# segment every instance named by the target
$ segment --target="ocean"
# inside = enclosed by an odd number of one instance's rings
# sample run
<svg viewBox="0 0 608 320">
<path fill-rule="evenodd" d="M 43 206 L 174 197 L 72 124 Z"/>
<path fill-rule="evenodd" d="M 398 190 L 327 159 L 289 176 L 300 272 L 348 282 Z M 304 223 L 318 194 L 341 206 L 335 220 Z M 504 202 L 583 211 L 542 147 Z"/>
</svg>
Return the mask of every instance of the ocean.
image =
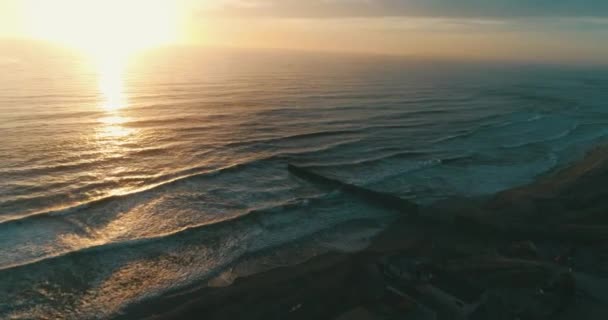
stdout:
<svg viewBox="0 0 608 320">
<path fill-rule="evenodd" d="M 579 158 L 608 136 L 608 69 L 490 62 L 429 61 L 411 58 L 274 51 L 171 49 L 151 51 L 127 62 L 109 61 L 97 65 L 72 53 L 35 48 L 0 57 L 0 235 L 0 318 L 23 319 L 78 319 L 111 317 L 136 302 L 195 285 L 227 285 L 236 277 L 302 261 L 329 250 L 357 251 L 401 213 L 375 207 L 352 195 L 319 186 L 289 174 L 286 166 L 291 163 L 345 182 L 399 196 L 423 205 L 454 196 L 482 197 L 523 184 Z"/>
</svg>

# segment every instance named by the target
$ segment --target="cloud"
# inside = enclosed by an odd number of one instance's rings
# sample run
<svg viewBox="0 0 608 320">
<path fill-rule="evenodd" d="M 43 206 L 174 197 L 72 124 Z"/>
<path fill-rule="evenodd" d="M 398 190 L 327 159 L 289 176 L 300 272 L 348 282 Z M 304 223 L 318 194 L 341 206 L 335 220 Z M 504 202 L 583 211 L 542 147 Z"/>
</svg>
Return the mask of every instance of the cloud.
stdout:
<svg viewBox="0 0 608 320">
<path fill-rule="evenodd" d="M 506 18 L 529 17 L 608 17 L 608 0 L 602 0 L 222 0 L 220 5 L 204 11 L 208 13 L 233 16 L 238 16 L 302 18 L 334 18 L 373 17 L 459 17 Z"/>
</svg>

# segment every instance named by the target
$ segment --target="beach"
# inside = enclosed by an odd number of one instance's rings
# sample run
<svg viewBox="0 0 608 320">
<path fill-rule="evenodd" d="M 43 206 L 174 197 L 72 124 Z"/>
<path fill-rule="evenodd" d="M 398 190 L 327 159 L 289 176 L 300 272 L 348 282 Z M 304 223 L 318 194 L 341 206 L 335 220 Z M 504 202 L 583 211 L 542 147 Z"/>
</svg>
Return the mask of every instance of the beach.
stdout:
<svg viewBox="0 0 608 320">
<path fill-rule="evenodd" d="M 215 288 L 204 286 L 174 293 L 127 309 L 119 319 L 392 319 L 512 319 L 599 319 L 608 315 L 608 308 L 604 303 L 608 298 L 608 266 L 604 252 L 608 235 L 604 211 L 608 206 L 605 189 L 601 188 L 608 173 L 608 150 L 604 147 L 589 152 L 585 158 L 569 166 L 546 175 L 530 185 L 511 189 L 484 199 L 455 199 L 420 208 L 418 214 L 413 214 L 412 209 L 374 239 L 369 247 L 360 252 L 350 254 L 330 252 L 294 266 L 280 268 L 238 279 L 225 287 Z"/>
</svg>

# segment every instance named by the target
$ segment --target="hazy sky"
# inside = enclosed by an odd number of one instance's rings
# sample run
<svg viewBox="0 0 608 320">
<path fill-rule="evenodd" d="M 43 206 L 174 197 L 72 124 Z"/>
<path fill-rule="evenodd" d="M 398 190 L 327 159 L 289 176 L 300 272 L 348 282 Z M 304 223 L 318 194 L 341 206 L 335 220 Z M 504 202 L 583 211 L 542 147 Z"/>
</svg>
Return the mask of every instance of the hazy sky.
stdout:
<svg viewBox="0 0 608 320">
<path fill-rule="evenodd" d="M 150 38 L 149 34 L 162 34 L 173 42 L 219 46 L 304 49 L 308 50 L 351 51 L 427 56 L 486 59 L 503 59 L 608 63 L 608 0 L 146 0 L 0 0 L 0 38 L 42 38 L 46 40 L 69 39 L 73 42 L 85 42 L 83 32 L 94 40 L 118 33 L 126 43 L 131 38 Z M 91 24 L 79 29 L 78 24 Z M 76 37 L 73 30 L 82 30 Z"/>
</svg>

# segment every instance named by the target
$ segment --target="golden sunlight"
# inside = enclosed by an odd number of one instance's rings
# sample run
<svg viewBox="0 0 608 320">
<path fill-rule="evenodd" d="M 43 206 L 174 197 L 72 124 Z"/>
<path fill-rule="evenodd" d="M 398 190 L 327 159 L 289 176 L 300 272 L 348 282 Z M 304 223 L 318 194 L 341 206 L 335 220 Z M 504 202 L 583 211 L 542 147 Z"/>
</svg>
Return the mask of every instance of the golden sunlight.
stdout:
<svg viewBox="0 0 608 320">
<path fill-rule="evenodd" d="M 105 118 L 99 120 L 102 125 L 99 137 L 105 139 L 124 138 L 134 132 L 122 126 L 121 109 L 127 107 L 127 99 L 124 90 L 124 73 L 130 57 L 139 51 L 172 43 L 177 40 L 179 20 L 178 13 L 178 4 L 171 0 L 24 0 L 21 4 L 26 19 L 25 24 L 30 37 L 56 43 L 82 52 L 89 57 L 97 71 L 98 88 L 100 95 L 100 108 L 106 112 Z"/>
<path fill-rule="evenodd" d="M 121 116 L 119 109 L 125 106 L 122 91 L 122 84 L 120 78 L 114 79 L 114 75 L 108 75 L 109 79 L 104 79 L 104 75 L 101 75 L 100 82 L 101 89 L 105 99 L 104 103 L 102 106 L 108 115 L 98 120 L 101 125 L 98 137 L 104 139 L 111 138 L 109 139 L 124 138 L 134 133 L 134 130 L 123 126 L 129 119 Z"/>
<path fill-rule="evenodd" d="M 123 59 L 116 57 L 108 57 L 107 59 L 99 61 L 97 66 L 98 74 L 99 89 L 103 99 L 102 108 L 108 111 L 115 111 L 123 108 L 126 104 L 126 100 L 124 94 L 124 84 L 123 73 L 126 61 Z"/>
<path fill-rule="evenodd" d="M 175 2 L 170 0 L 58 0 L 24 0 L 24 11 L 27 18 L 26 25 L 32 37 L 58 43 L 87 52 L 95 58 L 104 60 L 109 58 L 114 59 L 125 56 L 142 49 L 167 44 L 175 40 L 177 36 L 178 17 Z"/>
<path fill-rule="evenodd" d="M 31 37 L 60 44 L 84 52 L 93 62 L 98 73 L 99 88 L 103 101 L 101 107 L 107 111 L 112 112 L 124 107 L 127 103 L 123 92 L 123 73 L 130 56 L 141 50 L 172 43 L 177 40 L 178 24 L 177 3 L 172 0 L 44 0 L 24 0 L 22 4 L 26 19 L 27 29 Z"/>
<path fill-rule="evenodd" d="M 106 117 L 99 119 L 99 121 L 102 125 L 101 131 L 98 133 L 98 137 L 104 139 L 108 138 L 112 139 L 121 138 L 128 136 L 134 132 L 134 131 L 121 125 L 129 120 L 121 115 L 120 109 L 126 107 L 127 103 L 124 93 L 124 87 L 123 73 L 124 67 L 123 62 L 125 61 L 109 59 L 102 64 L 98 65 L 98 75 L 99 89 L 102 96 L 102 104 L 100 105 L 106 112 Z"/>
</svg>

